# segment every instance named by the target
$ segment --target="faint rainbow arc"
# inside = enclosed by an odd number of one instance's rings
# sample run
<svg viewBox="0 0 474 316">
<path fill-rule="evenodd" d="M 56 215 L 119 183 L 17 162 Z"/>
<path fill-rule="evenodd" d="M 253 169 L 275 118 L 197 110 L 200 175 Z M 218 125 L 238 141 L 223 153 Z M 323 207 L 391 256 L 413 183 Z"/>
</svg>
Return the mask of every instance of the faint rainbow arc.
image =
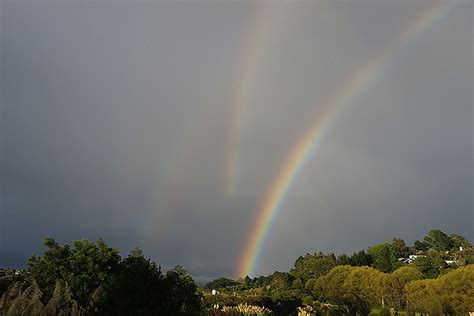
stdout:
<svg viewBox="0 0 474 316">
<path fill-rule="evenodd" d="M 338 113 L 354 98 L 361 94 L 379 76 L 391 57 L 407 43 L 438 20 L 447 15 L 456 1 L 445 1 L 436 4 L 417 15 L 410 24 L 403 28 L 395 38 L 377 57 L 360 67 L 350 75 L 340 90 L 325 103 L 326 112 L 323 116 L 316 118 L 290 152 L 277 175 L 270 188 L 265 195 L 243 247 L 235 276 L 236 278 L 248 275 L 253 275 L 262 251 L 264 243 L 281 210 L 287 196 L 293 184 L 303 168 L 318 150 Z"/>
<path fill-rule="evenodd" d="M 248 105 L 252 88 L 252 80 L 255 76 L 255 71 L 264 47 L 264 42 L 265 35 L 268 29 L 268 10 L 263 3 L 258 3 L 253 19 L 253 27 L 246 32 L 251 34 L 244 37 L 242 53 L 237 56 L 242 56 L 240 62 L 237 63 L 237 74 L 236 87 L 233 92 L 230 119 L 231 117 L 229 132 L 227 153 L 225 182 L 225 192 L 228 197 L 235 195 L 238 170 L 238 151 L 241 144 L 241 135 L 244 125 L 244 120 Z"/>
</svg>

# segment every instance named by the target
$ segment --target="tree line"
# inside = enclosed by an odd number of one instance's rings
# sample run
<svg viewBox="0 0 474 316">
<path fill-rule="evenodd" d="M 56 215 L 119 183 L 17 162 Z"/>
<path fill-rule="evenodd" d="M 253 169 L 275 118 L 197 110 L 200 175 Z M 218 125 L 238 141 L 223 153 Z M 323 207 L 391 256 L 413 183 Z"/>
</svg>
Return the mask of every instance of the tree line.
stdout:
<svg viewBox="0 0 474 316">
<path fill-rule="evenodd" d="M 71 245 L 60 245 L 54 239 L 46 238 L 44 244 L 46 249 L 41 256 L 32 256 L 28 261 L 27 268 L 20 273 L 12 271 L 0 277 L 0 315 L 223 315 L 296 315 L 297 310 L 305 315 L 367 315 L 378 310 L 379 314 L 399 313 L 412 314 L 416 312 L 434 315 L 462 315 L 474 311 L 474 249 L 472 243 L 463 237 L 455 234 L 448 235 L 439 230 L 432 230 L 423 238 L 408 246 L 403 239 L 395 238 L 390 242 L 377 244 L 348 255 L 317 252 L 298 257 L 290 270 L 252 278 L 248 276 L 235 280 L 223 277 L 213 280 L 201 288 L 197 287 L 193 279 L 180 265 L 165 272 L 156 263 L 146 258 L 141 250 L 136 248 L 126 257 L 122 258 L 116 248 L 109 247 L 104 241 L 75 240 Z"/>
<path fill-rule="evenodd" d="M 454 234 L 448 235 L 439 230 L 432 230 L 421 240 L 417 240 L 411 246 L 399 238 L 393 238 L 391 242 L 377 244 L 348 255 L 343 254 L 338 256 L 332 253 L 327 254 L 320 252 L 300 256 L 288 272 L 275 272 L 271 275 L 252 278 L 247 276 L 237 281 L 223 278 L 210 281 L 203 290 L 218 289 L 218 295 L 204 295 L 205 301 L 209 307 L 217 304 L 232 305 L 247 303 L 267 307 L 273 310 L 275 314 L 287 315 L 298 306 L 307 307 L 310 315 L 344 315 L 353 314 L 366 315 L 375 310 L 389 310 L 408 313 L 420 312 L 432 315 L 462 315 L 474 310 L 474 249 L 472 243 L 460 235 Z"/>
<path fill-rule="evenodd" d="M 159 266 L 145 257 L 140 249 L 135 249 L 125 258 L 120 257 L 117 249 L 109 247 L 102 239 L 94 243 L 87 240 L 74 240 L 72 247 L 68 245 L 59 245 L 54 239 L 46 238 L 44 243 L 47 249 L 42 256 L 32 256 L 28 262 L 28 268 L 22 274 L 2 277 L 5 279 L 11 277 L 8 289 L 2 295 L 1 310 L 5 316 L 24 315 L 199 315 L 201 311 L 201 299 L 197 292 L 197 287 L 192 278 L 181 266 L 177 266 L 164 273 Z"/>
</svg>

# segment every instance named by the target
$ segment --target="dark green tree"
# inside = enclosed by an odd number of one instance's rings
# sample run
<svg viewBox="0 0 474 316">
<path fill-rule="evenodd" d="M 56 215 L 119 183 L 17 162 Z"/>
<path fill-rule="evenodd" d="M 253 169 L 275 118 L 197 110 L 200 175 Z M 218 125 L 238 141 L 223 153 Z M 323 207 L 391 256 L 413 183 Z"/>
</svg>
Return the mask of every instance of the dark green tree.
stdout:
<svg viewBox="0 0 474 316">
<path fill-rule="evenodd" d="M 209 289 L 220 289 L 235 286 L 239 285 L 240 283 L 234 280 L 223 277 L 217 279 L 215 279 L 207 283 L 204 287 L 204 288 Z"/>
<path fill-rule="evenodd" d="M 271 288 L 276 289 L 282 290 L 289 289 L 292 284 L 293 280 L 293 279 L 289 273 L 285 272 L 281 272 L 275 271 L 271 276 L 271 280 L 270 284 L 269 284 Z"/>
<path fill-rule="evenodd" d="M 243 280 L 243 283 L 246 285 L 250 286 L 252 283 L 253 281 L 247 274 Z"/>
<path fill-rule="evenodd" d="M 465 238 L 459 235 L 455 234 L 451 234 L 449 237 L 451 242 L 452 250 L 454 247 L 454 250 L 458 251 L 461 249 L 466 250 L 472 248 L 473 246 L 471 242 Z"/>
<path fill-rule="evenodd" d="M 95 243 L 85 240 L 78 240 L 74 241 L 72 249 L 69 245 L 60 246 L 53 238 L 46 238 L 44 243 L 47 248 L 42 256 L 32 256 L 28 263 L 30 275 L 36 280 L 43 293 L 43 300 L 48 301 L 52 296 L 57 282 L 65 283 L 70 290 L 72 297 L 82 308 L 86 309 L 90 306 L 91 300 L 93 294 L 105 280 L 107 276 L 117 268 L 120 258 L 118 254 L 118 250 L 107 246 L 103 240 L 99 239 Z"/>
<path fill-rule="evenodd" d="M 353 266 L 369 266 L 372 264 L 373 260 L 372 256 L 369 254 L 364 251 L 366 250 L 361 250 L 361 251 L 354 253 L 350 258 L 350 264 Z"/>
<path fill-rule="evenodd" d="M 167 296 L 167 289 L 160 268 L 153 262 L 149 259 L 145 259 L 140 249 L 134 249 L 127 258 L 120 262 L 119 266 L 115 273 L 109 276 L 103 287 L 103 297 L 100 303 L 100 307 L 103 312 L 110 315 L 131 315 L 160 314 L 160 312 L 166 304 Z"/>
<path fill-rule="evenodd" d="M 413 245 L 413 252 L 417 253 L 420 252 L 424 252 L 428 250 L 429 248 L 429 247 L 426 243 L 422 242 L 424 241 L 416 240 Z"/>
<path fill-rule="evenodd" d="M 372 266 L 382 272 L 389 272 L 393 271 L 395 267 L 397 267 L 398 260 L 394 253 L 394 250 L 391 244 L 385 243 L 381 243 L 383 244 L 378 244 L 373 246 L 368 249 L 368 253 L 371 255 L 374 260 Z"/>
<path fill-rule="evenodd" d="M 410 253 L 410 249 L 409 248 L 406 244 L 404 240 L 399 238 L 393 238 L 391 243 L 394 255 L 398 258 L 406 258 L 408 257 Z"/>
<path fill-rule="evenodd" d="M 200 297 L 197 292 L 197 287 L 192 278 L 183 267 L 178 265 L 167 272 L 164 279 L 167 292 L 166 304 L 162 311 L 166 315 L 199 315 L 202 309 Z"/>
<path fill-rule="evenodd" d="M 454 255 L 454 259 L 461 265 L 463 265 L 474 264 L 474 247 L 470 247 L 470 248 L 463 249 L 462 251 L 457 251 Z"/>
<path fill-rule="evenodd" d="M 342 254 L 337 257 L 337 265 L 351 265 L 351 259 L 346 254 Z"/>
<path fill-rule="evenodd" d="M 435 278 L 439 275 L 440 269 L 444 266 L 444 262 L 442 260 L 427 256 L 422 256 L 417 258 L 413 261 L 412 265 L 417 269 L 423 274 L 425 278 Z"/>
<path fill-rule="evenodd" d="M 427 248 L 432 248 L 439 251 L 447 251 L 451 249 L 453 245 L 450 237 L 440 230 L 431 230 L 424 238 L 424 243 L 429 247 Z"/>
<path fill-rule="evenodd" d="M 337 261 L 334 254 L 324 254 L 320 252 L 313 254 L 308 254 L 303 257 L 299 257 L 296 261 L 293 268 L 290 270 L 290 274 L 293 278 L 301 280 L 304 284 L 309 280 L 313 278 L 318 278 L 323 276 L 327 274 L 331 269 L 337 265 Z"/>
</svg>

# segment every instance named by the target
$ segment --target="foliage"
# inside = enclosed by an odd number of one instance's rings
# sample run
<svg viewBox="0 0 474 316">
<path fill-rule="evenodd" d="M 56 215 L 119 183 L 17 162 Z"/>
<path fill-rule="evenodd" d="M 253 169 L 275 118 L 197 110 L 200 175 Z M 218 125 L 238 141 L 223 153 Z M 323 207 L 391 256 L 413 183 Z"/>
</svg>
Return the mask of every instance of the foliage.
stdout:
<svg viewBox="0 0 474 316">
<path fill-rule="evenodd" d="M 444 275 L 437 279 L 437 287 L 443 306 L 444 313 L 457 315 L 474 311 L 474 265 L 472 264 L 452 271 Z"/>
<path fill-rule="evenodd" d="M 343 254 L 338 256 L 337 257 L 337 265 L 352 265 L 352 262 L 350 257 L 345 254 Z"/>
<path fill-rule="evenodd" d="M 424 238 L 424 243 L 429 247 L 427 248 L 432 248 L 439 251 L 447 251 L 451 249 L 453 245 L 452 241 L 449 236 L 448 236 L 443 232 L 440 230 L 431 230 Z"/>
<path fill-rule="evenodd" d="M 459 284 L 463 278 L 469 278 L 464 270 L 459 278 L 452 282 L 444 281 L 455 277 L 451 274 L 460 266 L 468 265 L 474 258 L 474 251 L 470 242 L 462 237 L 454 234 L 448 235 L 434 229 L 421 241 L 417 241 L 411 248 L 403 239 L 393 238 L 391 242 L 377 244 L 355 253 L 351 256 L 317 253 L 300 256 L 289 273 L 279 272 L 266 276 L 261 276 L 251 279 L 247 277 L 241 280 L 239 285 L 233 285 L 230 289 L 232 295 L 205 296 L 207 307 L 212 302 L 216 304 L 224 303 L 230 306 L 235 306 L 241 303 L 253 304 L 270 308 L 276 306 L 276 302 L 285 302 L 290 306 L 298 303 L 307 307 L 303 311 L 308 314 L 365 314 L 375 307 L 381 313 L 396 312 L 408 309 L 413 311 L 415 302 L 423 302 L 424 305 L 417 305 L 418 310 L 436 314 L 440 312 L 456 314 L 466 297 L 462 294 L 470 291 L 465 284 Z M 419 255 L 412 264 L 403 264 L 399 258 L 407 258 L 413 254 Z M 419 289 L 408 296 L 407 287 L 418 284 Z M 333 306 L 334 310 L 330 312 L 320 308 L 322 306 Z M 459 291 L 449 288 L 449 284 L 457 284 Z M 444 298 L 448 293 L 456 293 L 449 299 Z M 434 282 L 422 280 L 430 277 Z M 456 263 L 446 263 L 452 259 Z M 275 309 L 276 313 L 281 310 Z"/>
<path fill-rule="evenodd" d="M 338 266 L 330 271 L 327 275 L 317 280 L 313 289 L 315 297 L 318 297 L 325 301 L 338 305 L 346 306 L 349 312 L 366 314 L 370 311 L 370 307 L 374 304 L 375 296 L 373 295 L 374 287 L 377 283 L 376 277 L 379 272 L 377 270 L 367 267 Z"/>
<path fill-rule="evenodd" d="M 118 254 L 118 250 L 107 246 L 103 240 L 99 240 L 95 243 L 85 240 L 78 240 L 74 241 L 72 249 L 69 245 L 60 246 L 54 239 L 46 238 L 44 243 L 47 249 L 42 256 L 32 256 L 29 260 L 28 265 L 29 267 L 28 272 L 38 283 L 40 287 L 43 291 L 45 300 L 49 300 L 52 297 L 58 281 L 62 283 L 67 283 L 72 293 L 73 297 L 79 305 L 85 308 L 89 305 L 91 297 L 94 292 L 106 278 L 111 273 L 117 268 L 120 258 Z"/>
<path fill-rule="evenodd" d="M 311 303 L 304 307 L 297 308 L 298 316 L 327 315 L 335 316 L 340 315 L 345 315 L 350 314 L 346 307 L 339 305 L 332 304 L 328 303 L 323 303 L 318 301 L 314 301 Z"/>
<path fill-rule="evenodd" d="M 199 314 L 201 307 L 201 300 L 197 293 L 197 287 L 192 278 L 182 266 L 177 266 L 167 272 L 164 280 L 165 287 L 167 291 L 164 307 L 162 311 L 165 315 L 190 315 Z"/>
<path fill-rule="evenodd" d="M 77 303 L 72 297 L 70 289 L 68 285 L 57 280 L 51 299 L 44 305 L 41 300 L 43 294 L 36 281 L 25 280 L 24 282 L 16 282 L 4 293 L 3 298 L 5 315 L 9 316 L 24 315 L 80 315 L 80 309 Z"/>
<path fill-rule="evenodd" d="M 27 282 L 17 282 L 10 287 L 3 295 L 2 299 L 3 303 L 3 310 L 5 311 L 5 315 L 20 315 L 28 313 L 26 312 L 37 313 L 42 313 L 44 309 L 44 305 L 40 301 L 42 294 L 36 282 L 28 286 Z"/>
<path fill-rule="evenodd" d="M 412 265 L 417 269 L 423 274 L 425 278 L 436 278 L 440 273 L 440 268 L 444 267 L 443 260 L 427 256 L 427 257 L 422 256 L 420 257 L 419 257 L 414 260 Z"/>
<path fill-rule="evenodd" d="M 423 252 L 428 250 L 429 246 L 425 243 L 423 241 L 417 240 L 414 243 L 412 248 L 414 253 Z"/>
<path fill-rule="evenodd" d="M 334 254 L 324 254 L 320 252 L 313 254 L 306 254 L 303 258 L 301 255 L 296 261 L 293 268 L 290 270 L 290 274 L 293 278 L 301 280 L 303 284 L 304 284 L 311 279 L 315 278 L 319 278 L 327 274 L 331 269 L 337 265 L 337 260 Z"/>
<path fill-rule="evenodd" d="M 368 253 L 370 254 L 373 259 L 372 266 L 378 270 L 382 272 L 388 272 L 392 271 L 397 267 L 399 263 L 395 254 L 396 250 L 392 244 L 387 243 L 378 244 L 373 246 L 368 249 Z"/>
<path fill-rule="evenodd" d="M 275 315 L 289 315 L 293 313 L 298 306 L 301 306 L 302 302 L 298 299 L 291 296 L 289 291 L 280 291 L 271 292 L 263 288 L 257 288 L 259 289 L 243 290 L 231 293 L 222 293 L 220 292 L 216 295 L 211 295 L 210 292 L 204 292 L 203 300 L 206 310 L 213 310 L 213 306 L 237 306 L 241 304 L 244 304 L 263 307 L 272 310 Z"/>
<path fill-rule="evenodd" d="M 423 276 L 421 272 L 414 268 L 410 267 L 403 267 L 396 270 L 390 274 L 384 274 L 380 275 L 381 288 L 380 288 L 383 301 L 385 306 L 390 306 L 396 309 L 401 309 L 405 308 L 406 304 L 406 298 L 404 290 L 404 286 L 408 283 L 413 281 L 422 279 Z"/>
<path fill-rule="evenodd" d="M 474 247 L 470 247 L 462 251 L 456 251 L 453 255 L 453 259 L 461 266 L 469 264 L 474 264 Z"/>
<path fill-rule="evenodd" d="M 407 283 L 413 282 L 411 281 L 419 280 L 423 278 L 423 274 L 417 269 L 412 267 L 405 266 L 398 269 L 393 272 L 392 275 L 397 278 L 397 280 L 403 288 Z"/>
<path fill-rule="evenodd" d="M 207 283 L 204 287 L 204 288 L 209 289 L 220 289 L 235 286 L 240 285 L 240 283 L 234 280 L 223 277 L 217 279 L 215 279 Z"/>
<path fill-rule="evenodd" d="M 460 249 L 459 248 L 459 247 L 463 247 L 465 249 L 471 248 L 473 247 L 472 243 L 465 238 L 459 235 L 455 234 L 451 234 L 449 237 L 452 248 Z"/>
<path fill-rule="evenodd" d="M 46 315 L 75 315 L 79 314 L 79 308 L 76 300 L 73 300 L 71 290 L 67 283 L 57 280 L 54 291 L 52 297 L 46 305 L 44 311 Z"/>
<path fill-rule="evenodd" d="M 74 241 L 72 249 L 69 245 L 61 246 L 52 239 L 47 237 L 45 244 L 47 248 L 43 255 L 31 257 L 25 277 L 12 283 L 2 297 L 2 312 L 6 315 L 87 315 L 91 314 L 110 315 L 198 315 L 201 311 L 201 299 L 197 292 L 197 288 L 193 280 L 182 267 L 178 266 L 170 270 L 164 276 L 158 266 L 149 259 L 145 259 L 140 249 L 134 249 L 127 258 L 121 260 L 116 249 L 108 247 L 102 240 L 92 243 L 86 240 Z"/>
<path fill-rule="evenodd" d="M 365 250 L 361 250 L 361 251 L 354 253 L 353 254 L 350 258 L 350 265 L 355 266 L 371 266 L 373 259 L 371 255 L 366 253 Z"/>
<path fill-rule="evenodd" d="M 112 315 L 120 315 L 124 313 L 132 313 L 137 314 L 151 312 L 159 310 L 165 299 L 163 276 L 160 269 L 153 262 L 144 258 L 141 250 L 135 249 L 129 256 L 120 263 L 115 273 L 109 276 L 103 286 L 103 294 L 100 300 L 101 310 Z"/>
<path fill-rule="evenodd" d="M 406 244 L 404 240 L 399 238 L 393 238 L 392 240 L 391 247 L 392 251 L 396 258 L 404 258 L 408 257 L 410 253 L 410 249 Z"/>
<path fill-rule="evenodd" d="M 463 314 L 474 309 L 474 249 L 471 242 L 456 234 L 448 235 L 438 230 L 433 230 L 421 241 L 416 241 L 411 248 L 401 238 L 395 238 L 390 242 L 377 244 L 355 253 L 351 256 L 319 253 L 307 254 L 298 258 L 290 272 L 275 272 L 270 275 L 251 278 L 247 276 L 236 281 L 226 278 L 218 278 L 208 283 L 205 288 L 198 290 L 191 276 L 180 265 L 164 273 L 158 265 L 145 257 L 140 249 L 135 249 L 123 260 L 116 249 L 108 247 L 101 239 L 94 243 L 86 240 L 74 241 L 72 245 L 60 245 L 50 237 L 45 240 L 46 249 L 43 255 L 31 257 L 26 271 L 19 274 L 11 273 L 0 277 L 0 286 L 8 289 L 3 293 L 0 314 L 5 315 L 198 315 L 205 313 L 212 315 L 245 315 L 244 310 L 252 315 L 252 311 L 271 310 L 273 315 L 294 315 L 300 306 L 300 312 L 309 315 L 366 315 L 374 308 L 388 315 L 389 310 L 396 313 L 403 309 L 414 315 L 414 311 L 433 314 Z M 413 254 L 419 255 L 411 264 L 405 265 L 397 258 L 405 258 Z M 218 290 L 217 295 L 211 295 L 210 289 Z"/>
<path fill-rule="evenodd" d="M 209 312 L 208 314 L 213 315 L 227 315 L 240 316 L 238 315 L 247 316 L 254 316 L 252 315 L 258 316 L 271 315 L 273 314 L 271 310 L 267 308 L 259 306 L 254 305 L 250 305 L 246 304 L 240 304 L 236 306 L 226 306 L 220 307 L 219 305 L 215 305 Z"/>
<path fill-rule="evenodd" d="M 406 293 L 408 301 L 409 308 L 413 310 L 430 313 L 431 314 L 440 315 L 443 311 L 440 297 L 437 291 L 436 284 L 436 280 L 430 279 L 426 279 L 412 282 L 406 285 Z"/>
</svg>

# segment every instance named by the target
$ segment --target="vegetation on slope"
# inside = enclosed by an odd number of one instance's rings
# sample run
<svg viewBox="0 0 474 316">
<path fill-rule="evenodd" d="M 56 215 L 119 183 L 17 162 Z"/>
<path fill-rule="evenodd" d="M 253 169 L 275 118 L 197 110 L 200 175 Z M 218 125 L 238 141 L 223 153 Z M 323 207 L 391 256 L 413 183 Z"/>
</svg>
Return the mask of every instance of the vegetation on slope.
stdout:
<svg viewBox="0 0 474 316">
<path fill-rule="evenodd" d="M 205 289 L 214 289 L 216 296 L 204 290 L 204 302 L 208 308 L 216 304 L 233 306 L 244 303 L 267 307 L 279 315 L 288 315 L 297 306 L 308 307 L 308 315 L 325 314 L 356 314 L 365 315 L 375 309 L 398 311 L 402 310 L 438 314 L 465 314 L 469 311 L 474 311 L 474 304 L 470 298 L 474 296 L 474 249 L 471 242 L 457 234 L 447 235 L 439 230 L 432 230 L 421 240 L 416 240 L 411 247 L 403 239 L 395 238 L 390 242 L 377 244 L 354 253 L 351 256 L 319 253 L 308 254 L 299 257 L 289 272 L 276 272 L 271 275 L 252 278 L 246 277 L 241 279 L 239 285 L 231 285 L 231 280 L 224 282 L 213 281 L 206 285 Z M 227 286 L 217 287 L 219 283 Z"/>
<path fill-rule="evenodd" d="M 32 256 L 25 271 L 8 270 L 0 278 L 0 293 L 2 297 L 0 304 L 0 315 L 13 315 L 271 315 L 367 315 L 377 309 L 382 315 L 402 311 L 411 314 L 416 312 L 434 315 L 466 315 L 474 310 L 474 249 L 472 243 L 457 234 L 448 235 L 438 230 L 432 230 L 423 239 L 410 246 L 401 239 L 395 238 L 390 242 L 377 244 L 354 253 L 350 256 L 318 253 L 304 255 L 297 258 L 293 267 L 287 272 L 275 272 L 271 275 L 252 278 L 247 276 L 239 280 L 219 278 L 198 289 L 190 275 L 180 265 L 164 273 L 158 265 L 145 257 L 140 249 L 135 249 L 125 258 L 121 258 L 117 249 L 109 247 L 104 241 L 75 240 L 72 245 L 60 245 L 50 237 L 45 240 L 46 249 L 42 256 Z"/>
</svg>

